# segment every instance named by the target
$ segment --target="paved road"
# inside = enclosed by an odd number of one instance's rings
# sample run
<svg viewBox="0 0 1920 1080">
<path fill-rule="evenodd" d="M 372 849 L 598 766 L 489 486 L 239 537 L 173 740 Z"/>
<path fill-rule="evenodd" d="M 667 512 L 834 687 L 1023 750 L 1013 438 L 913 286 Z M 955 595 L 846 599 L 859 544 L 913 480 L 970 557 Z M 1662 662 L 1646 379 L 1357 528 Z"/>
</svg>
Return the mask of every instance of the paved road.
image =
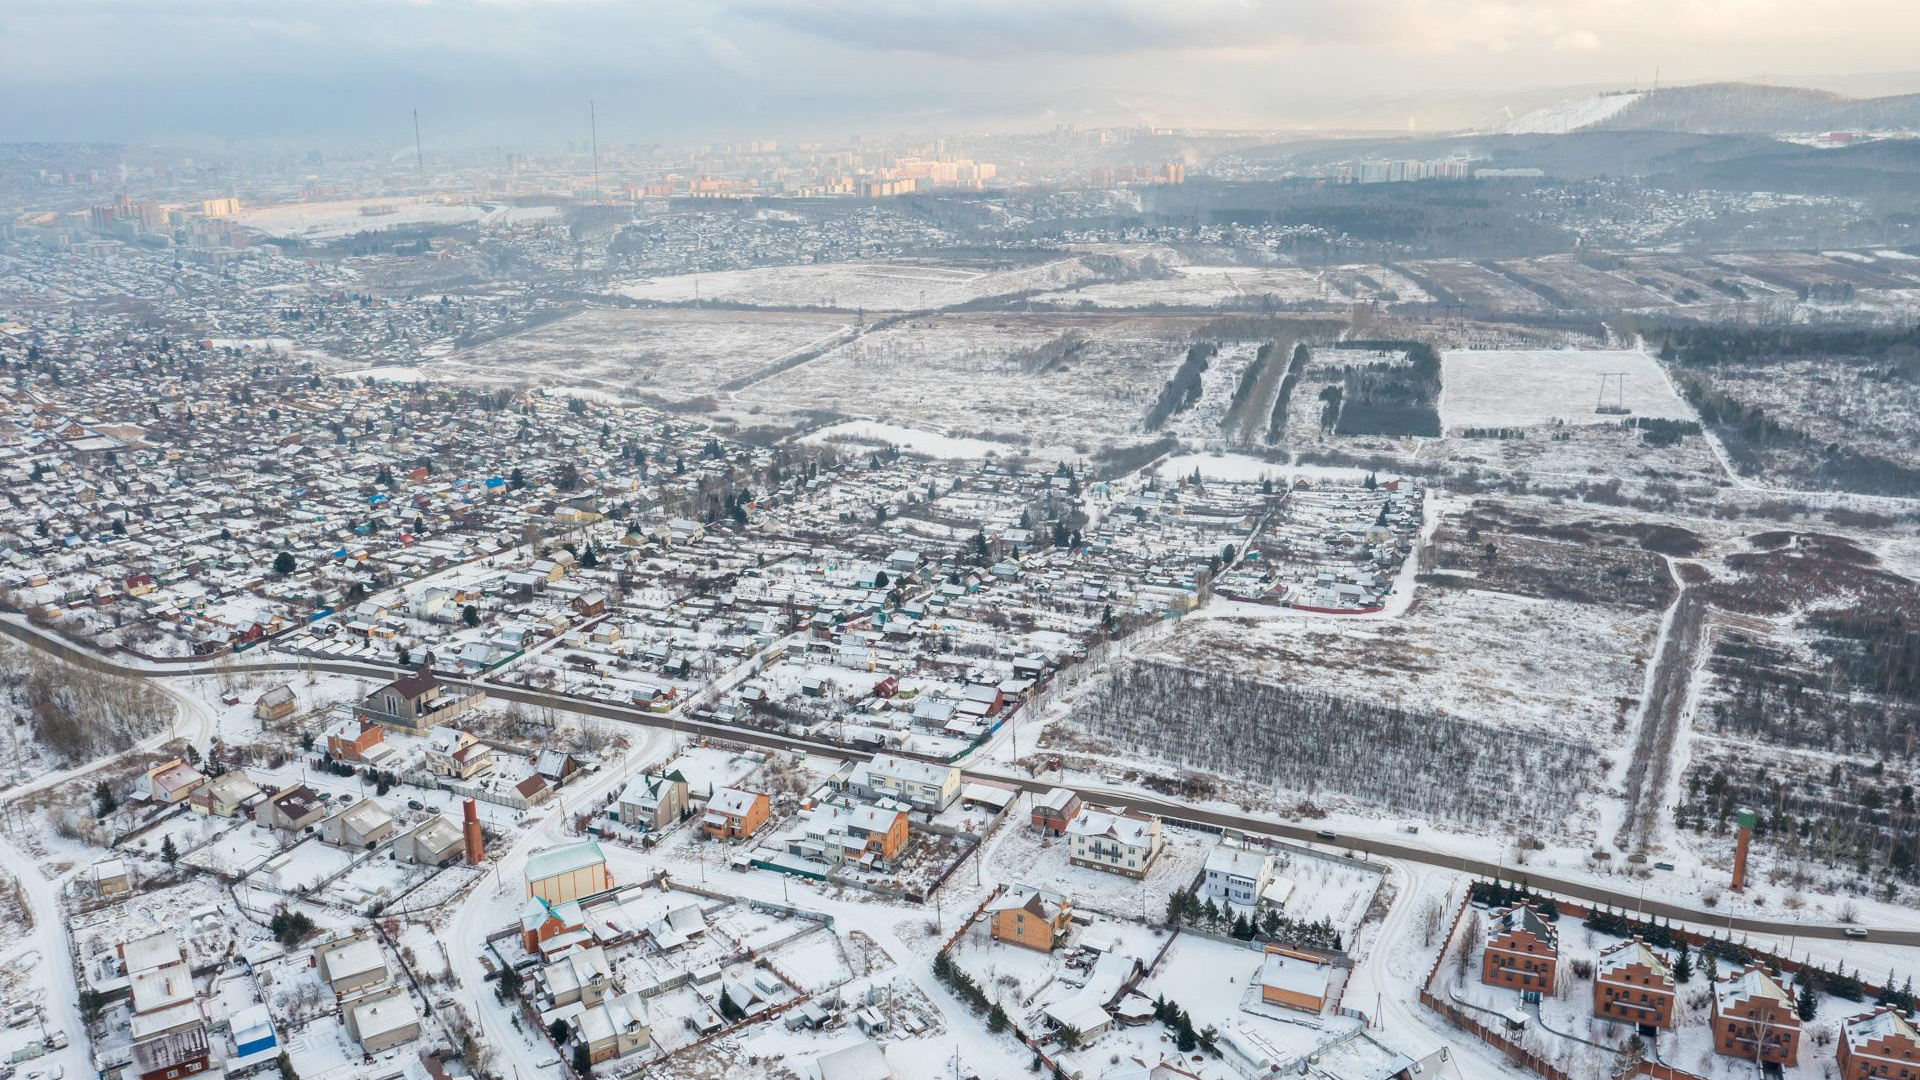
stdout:
<svg viewBox="0 0 1920 1080">
<path fill-rule="evenodd" d="M 975 771 L 966 778 L 1010 784 L 1031 793 L 1063 785 L 1095 803 L 1123 804 L 1174 821 L 1215 829 L 1235 829 L 1251 835 L 1314 843 L 1371 857 L 1399 859 L 1491 878 L 1514 879 L 1516 868 L 1434 849 L 1418 842 L 1362 837 L 1322 837 L 1318 828 L 1245 813 L 1213 810 L 1093 785 L 1059 784 L 1049 780 Z M 774 750 L 794 750 L 840 760 L 864 760 L 871 755 L 829 743 L 687 718 L 676 711 L 664 714 L 537 691 L 443 676 L 446 685 L 481 690 L 500 699 L 609 720 L 675 731 Z M 1646 916 L 1685 921 L 1703 930 L 1726 930 L 1786 937 L 1843 939 L 1847 927 L 1724 915 L 1586 882 L 1523 869 L 1519 874 L 1533 887 L 1583 901 L 1643 912 Z M 235 670 L 210 664 L 170 665 L 163 671 L 151 666 L 133 666 L 79 647 L 8 618 L 0 618 L 0 632 L 91 670 L 135 677 L 203 675 Z M 348 661 L 264 660 L 243 663 L 240 671 L 322 671 L 386 679 L 402 671 L 391 666 Z M 1920 929 L 1866 927 L 1874 943 L 1920 946 Z"/>
</svg>

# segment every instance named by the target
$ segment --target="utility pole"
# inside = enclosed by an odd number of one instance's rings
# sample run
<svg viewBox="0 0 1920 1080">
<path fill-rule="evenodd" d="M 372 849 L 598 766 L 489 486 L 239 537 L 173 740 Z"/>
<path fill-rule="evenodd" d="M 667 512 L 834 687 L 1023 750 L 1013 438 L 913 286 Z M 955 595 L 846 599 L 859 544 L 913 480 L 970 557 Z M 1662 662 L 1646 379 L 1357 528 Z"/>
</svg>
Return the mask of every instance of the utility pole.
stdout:
<svg viewBox="0 0 1920 1080">
<path fill-rule="evenodd" d="M 590 129 L 592 161 L 593 187 L 593 198 L 597 204 L 600 200 L 600 188 L 597 146 L 597 117 L 595 109 L 595 103 L 590 98 Z"/>
</svg>

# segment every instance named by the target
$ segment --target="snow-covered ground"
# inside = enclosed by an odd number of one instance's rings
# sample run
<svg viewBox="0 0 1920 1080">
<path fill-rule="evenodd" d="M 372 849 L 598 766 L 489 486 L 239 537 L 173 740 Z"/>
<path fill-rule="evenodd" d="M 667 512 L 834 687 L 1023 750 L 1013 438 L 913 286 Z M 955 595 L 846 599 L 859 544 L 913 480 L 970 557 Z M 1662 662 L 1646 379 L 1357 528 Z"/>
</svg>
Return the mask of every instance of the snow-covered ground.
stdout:
<svg viewBox="0 0 1920 1080">
<path fill-rule="evenodd" d="M 1443 390 L 1439 404 L 1443 429 L 1521 427 L 1551 424 L 1606 424 L 1630 417 L 1690 420 L 1694 416 L 1659 369 L 1656 359 L 1639 350 L 1453 350 L 1443 353 Z M 1627 414 L 1599 413 L 1597 407 L 1623 405 Z"/>
<path fill-rule="evenodd" d="M 1627 92 L 1595 95 L 1573 99 L 1529 112 L 1497 126 L 1494 130 L 1504 134 L 1562 134 L 1578 130 L 1610 119 L 1641 98 L 1643 94 Z"/>
</svg>

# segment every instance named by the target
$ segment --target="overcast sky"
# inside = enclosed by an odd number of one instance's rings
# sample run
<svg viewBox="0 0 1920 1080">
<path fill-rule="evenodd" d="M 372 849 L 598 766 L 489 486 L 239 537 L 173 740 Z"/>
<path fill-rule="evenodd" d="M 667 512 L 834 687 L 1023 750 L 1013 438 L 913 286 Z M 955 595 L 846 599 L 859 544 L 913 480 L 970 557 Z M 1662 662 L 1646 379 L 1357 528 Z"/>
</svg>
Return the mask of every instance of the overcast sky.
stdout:
<svg viewBox="0 0 1920 1080">
<path fill-rule="evenodd" d="M 419 106 L 430 142 L 450 146 L 585 138 L 585 100 L 597 99 L 603 142 L 840 137 L 852 131 L 962 133 L 1125 121 L 1201 127 L 1284 126 L 1444 122 L 1440 101 L 1528 102 L 1539 87 L 1622 86 L 1701 81 L 1769 75 L 1779 82 L 1847 87 L 1833 76 L 1915 71 L 1920 13 L 1912 0 L 821 0 L 0 0 L 0 139 L 262 139 L 330 146 L 411 142 L 409 109 Z"/>
</svg>

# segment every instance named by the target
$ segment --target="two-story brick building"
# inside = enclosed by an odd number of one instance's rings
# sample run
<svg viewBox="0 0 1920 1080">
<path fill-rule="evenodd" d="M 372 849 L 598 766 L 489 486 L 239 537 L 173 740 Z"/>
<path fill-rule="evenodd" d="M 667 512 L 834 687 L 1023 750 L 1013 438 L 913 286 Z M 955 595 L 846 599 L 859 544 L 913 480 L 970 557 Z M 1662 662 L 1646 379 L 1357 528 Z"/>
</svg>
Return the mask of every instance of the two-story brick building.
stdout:
<svg viewBox="0 0 1920 1080">
<path fill-rule="evenodd" d="M 702 818 L 702 827 L 714 839 L 744 839 L 752 836 L 765 824 L 770 815 L 770 798 L 764 793 L 735 788 L 719 788 L 710 798 Z"/>
<path fill-rule="evenodd" d="M 1920 1038 L 1912 1021 L 1890 1005 L 1843 1021 L 1835 1053 L 1839 1080 L 1920 1080 Z"/>
<path fill-rule="evenodd" d="M 1731 1057 L 1787 1065 L 1796 1064 L 1801 1025 L 1791 994 L 1762 967 L 1752 966 L 1716 981 L 1711 1004 L 1711 1026 L 1716 1052 Z"/>
<path fill-rule="evenodd" d="M 1017 885 L 1011 888 L 987 905 L 991 939 L 1050 953 L 1066 934 L 1071 921 L 1071 904 L 1062 894 Z"/>
<path fill-rule="evenodd" d="M 1593 994 L 1593 1011 L 1596 1016 L 1624 1023 L 1671 1030 L 1673 1024 L 1676 986 L 1674 978 L 1665 958 L 1636 937 L 1601 951 L 1595 968 Z"/>
<path fill-rule="evenodd" d="M 1511 988 L 1527 993 L 1542 994 L 1552 991 L 1557 973 L 1558 949 L 1557 930 L 1529 904 L 1516 904 L 1495 912 L 1490 921 L 1483 955 L 1481 981 L 1486 984 Z"/>
</svg>

